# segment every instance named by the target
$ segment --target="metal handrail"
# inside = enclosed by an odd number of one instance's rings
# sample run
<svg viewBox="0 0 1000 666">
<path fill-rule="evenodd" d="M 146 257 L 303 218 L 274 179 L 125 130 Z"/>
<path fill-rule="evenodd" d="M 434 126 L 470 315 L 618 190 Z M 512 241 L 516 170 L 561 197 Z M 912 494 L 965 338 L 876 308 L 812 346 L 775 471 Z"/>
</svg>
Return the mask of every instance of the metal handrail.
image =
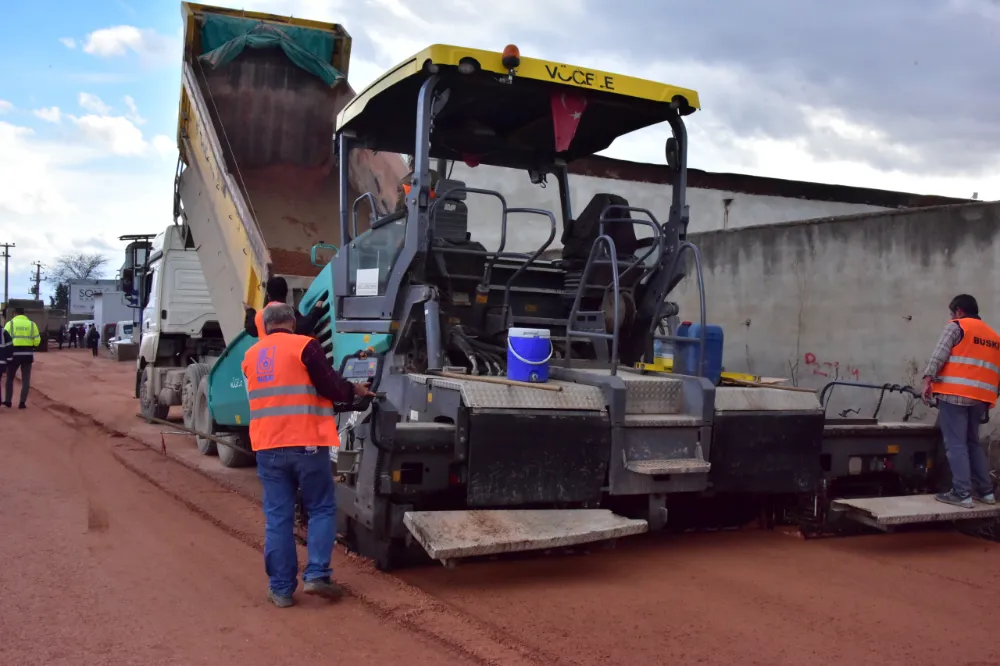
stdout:
<svg viewBox="0 0 1000 666">
<path fill-rule="evenodd" d="M 567 362 L 570 361 L 571 340 L 572 336 L 612 341 L 610 374 L 613 376 L 617 374 L 619 337 L 619 299 L 620 295 L 618 265 L 615 245 L 612 238 L 602 233 L 595 240 L 581 276 L 577 291 L 567 324 L 566 333 L 566 344 Z M 588 276 L 594 264 L 596 254 L 602 243 L 607 247 L 611 265 L 613 298 L 613 333 L 590 331 L 578 331 L 573 328 L 576 318 L 580 313 L 579 309 L 586 286 Z"/>
<path fill-rule="evenodd" d="M 653 318 L 653 322 L 650 332 L 655 340 L 678 342 L 689 344 L 696 343 L 699 347 L 699 353 L 698 376 L 705 377 L 706 327 L 706 303 L 703 274 L 700 251 L 694 244 L 688 241 L 681 241 L 670 267 L 670 275 L 675 275 L 680 258 L 685 250 L 690 251 L 694 257 L 699 295 L 700 323 L 700 334 L 697 341 L 693 341 L 689 338 L 674 335 L 666 336 L 656 335 L 654 332 L 660 321 L 659 311 L 658 316 Z"/>
<path fill-rule="evenodd" d="M 363 200 L 368 199 L 370 203 L 371 213 L 372 218 L 376 220 L 380 217 L 375 198 L 371 192 L 365 192 L 354 201 L 352 207 L 352 216 L 353 220 L 352 235 L 352 240 L 358 236 L 358 204 Z"/>
<path fill-rule="evenodd" d="M 505 288 L 503 304 L 504 321 L 505 322 L 509 306 L 510 293 L 512 284 L 530 265 L 534 263 L 537 259 L 551 244 L 554 241 L 557 229 L 557 223 L 553 213 L 542 209 L 524 208 L 514 208 L 508 210 L 507 213 L 524 214 L 534 214 L 548 216 L 550 223 L 550 233 L 548 238 L 545 243 L 536 250 L 511 276 L 506 283 Z"/>
<path fill-rule="evenodd" d="M 663 244 L 662 229 L 652 212 L 646 209 L 618 204 L 608 205 L 602 212 L 599 222 L 599 235 L 605 235 L 604 223 L 624 223 L 634 225 L 638 224 L 650 227 L 653 231 L 654 243 L 645 254 L 631 262 L 619 277 L 624 278 L 632 269 L 641 264 L 653 253 L 654 249 L 661 248 Z M 645 215 L 650 219 L 620 218 L 606 218 L 607 213 L 614 210 L 632 213 L 641 213 Z M 651 273 L 653 269 L 649 267 L 638 280 L 641 280 L 646 274 Z"/>
<path fill-rule="evenodd" d="M 437 205 L 441 202 L 447 199 L 450 195 L 461 192 L 493 196 L 499 199 L 502 207 L 501 230 L 501 238 L 497 253 L 503 252 L 506 244 L 507 220 L 508 209 L 505 198 L 500 192 L 478 188 L 460 187 L 455 187 L 447 190 L 432 201 L 428 211 L 428 219 L 433 231 L 434 217 Z M 484 270 L 484 275 L 483 279 L 484 283 L 488 283 L 492 272 L 493 267 L 496 263 L 497 257 L 493 257 Z"/>
</svg>

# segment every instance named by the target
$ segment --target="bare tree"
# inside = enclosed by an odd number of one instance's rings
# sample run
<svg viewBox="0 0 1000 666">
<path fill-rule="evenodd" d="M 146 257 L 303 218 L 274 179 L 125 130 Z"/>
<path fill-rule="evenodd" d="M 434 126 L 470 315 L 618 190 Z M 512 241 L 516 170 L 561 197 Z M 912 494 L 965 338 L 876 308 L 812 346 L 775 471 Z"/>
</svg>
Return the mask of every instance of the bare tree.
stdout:
<svg viewBox="0 0 1000 666">
<path fill-rule="evenodd" d="M 46 281 L 58 284 L 64 284 L 71 280 L 82 279 L 97 279 L 102 277 L 109 259 L 101 254 L 94 253 L 72 252 L 60 256 L 56 259 L 52 266 L 47 269 Z"/>
</svg>

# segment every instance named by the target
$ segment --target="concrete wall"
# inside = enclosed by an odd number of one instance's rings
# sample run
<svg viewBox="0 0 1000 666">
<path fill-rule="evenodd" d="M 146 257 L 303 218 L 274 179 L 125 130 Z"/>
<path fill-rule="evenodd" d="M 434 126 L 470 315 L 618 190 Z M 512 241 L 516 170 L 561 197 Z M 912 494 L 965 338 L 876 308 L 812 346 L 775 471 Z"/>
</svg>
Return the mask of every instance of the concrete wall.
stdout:
<svg viewBox="0 0 1000 666">
<path fill-rule="evenodd" d="M 819 387 L 836 377 L 865 382 L 919 385 L 926 362 L 948 317 L 947 303 L 958 293 L 969 292 L 978 299 L 984 320 L 1000 327 L 1000 246 L 995 242 L 1000 226 L 1000 203 L 981 203 L 900 211 L 695 234 L 692 239 L 702 250 L 709 321 L 724 326 L 726 369 L 792 379 L 797 386 Z M 830 415 L 849 408 L 861 409 L 863 416 L 871 416 L 878 393 L 838 388 L 830 405 Z M 934 418 L 935 411 L 895 396 L 886 398 L 881 414 L 898 419 L 910 411 L 914 420 Z M 675 294 L 685 319 L 697 318 L 696 282 L 689 278 Z"/>
<path fill-rule="evenodd" d="M 823 217 L 887 210 L 882 206 L 742 193 L 692 187 L 687 191 L 691 217 L 690 233 Z M 451 179 L 463 181 L 470 186 L 497 190 L 506 197 L 508 207 L 528 207 L 549 210 L 559 216 L 558 185 L 552 180 L 545 189 L 531 183 L 526 172 L 487 166 L 470 167 L 456 162 L 451 175 Z M 650 209 L 661 222 L 666 220 L 671 200 L 671 186 L 662 184 L 571 174 L 572 205 L 575 213 L 579 213 L 595 194 L 605 192 L 618 194 L 626 198 L 632 206 Z M 481 195 L 469 195 L 470 218 L 477 222 L 471 229 L 477 239 L 489 249 L 495 249 L 499 242 L 500 209 L 495 200 Z M 549 232 L 544 219 L 535 215 L 509 220 L 508 250 L 526 251 L 535 249 L 545 241 Z M 560 224 L 556 239 L 552 247 L 559 247 Z"/>
</svg>

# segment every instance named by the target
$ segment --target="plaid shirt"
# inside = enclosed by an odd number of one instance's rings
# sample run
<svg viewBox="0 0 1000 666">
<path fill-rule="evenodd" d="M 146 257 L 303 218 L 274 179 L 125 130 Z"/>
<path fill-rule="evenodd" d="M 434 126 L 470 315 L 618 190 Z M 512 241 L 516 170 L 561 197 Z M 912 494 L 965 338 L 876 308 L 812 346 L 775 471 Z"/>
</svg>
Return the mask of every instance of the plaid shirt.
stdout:
<svg viewBox="0 0 1000 666">
<path fill-rule="evenodd" d="M 924 372 L 924 377 L 938 378 L 938 374 L 951 355 L 953 347 L 963 339 L 963 332 L 960 326 L 954 322 L 949 322 L 945 327 L 934 349 L 929 362 Z M 949 395 L 935 393 L 939 401 L 962 406 L 970 406 L 982 402 L 961 396 Z"/>
</svg>

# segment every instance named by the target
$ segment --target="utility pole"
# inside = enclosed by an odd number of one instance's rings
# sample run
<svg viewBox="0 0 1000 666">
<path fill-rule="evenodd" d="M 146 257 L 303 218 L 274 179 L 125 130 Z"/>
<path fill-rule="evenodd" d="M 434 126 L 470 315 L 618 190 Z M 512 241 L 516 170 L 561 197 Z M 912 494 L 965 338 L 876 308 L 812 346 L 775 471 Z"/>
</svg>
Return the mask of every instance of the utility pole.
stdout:
<svg viewBox="0 0 1000 666">
<path fill-rule="evenodd" d="M 40 292 L 41 270 L 42 266 L 41 262 L 37 261 L 32 264 L 35 268 L 34 286 L 32 292 L 35 296 L 36 300 L 41 300 Z"/>
<path fill-rule="evenodd" d="M 4 258 L 4 308 L 9 300 L 8 285 L 8 263 L 10 255 L 9 250 L 17 245 L 10 243 L 0 243 L 0 245 L 3 249 L 2 257 Z"/>
</svg>

